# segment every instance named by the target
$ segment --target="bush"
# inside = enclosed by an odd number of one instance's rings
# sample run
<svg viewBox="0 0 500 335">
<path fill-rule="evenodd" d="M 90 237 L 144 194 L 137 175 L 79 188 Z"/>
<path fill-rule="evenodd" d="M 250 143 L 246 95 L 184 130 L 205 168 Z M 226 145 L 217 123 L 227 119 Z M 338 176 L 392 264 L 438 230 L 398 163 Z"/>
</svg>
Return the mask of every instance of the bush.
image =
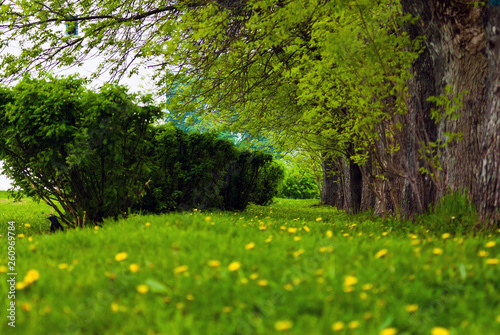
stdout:
<svg viewBox="0 0 500 335">
<path fill-rule="evenodd" d="M 59 215 L 62 221 L 70 225 L 82 225 L 85 217 L 90 222 L 100 222 L 105 217 L 116 217 L 125 212 L 136 202 L 143 187 L 140 178 L 148 169 L 149 160 L 147 153 L 151 144 L 152 124 L 160 115 L 160 109 L 152 105 L 150 99 L 131 94 L 122 86 L 104 85 L 98 93 L 85 89 L 83 80 L 73 77 L 62 79 L 51 78 L 37 80 L 26 77 L 12 89 L 2 88 L 0 112 L 0 135 L 3 140 L 0 145 L 0 158 L 4 160 L 4 171 L 22 191 L 18 194 L 34 196 L 47 202 Z"/>
<path fill-rule="evenodd" d="M 17 193 L 17 197 L 24 195 L 33 196 L 49 204 L 65 224 L 81 226 L 86 222 L 100 222 L 106 217 L 118 217 L 134 209 L 157 213 L 178 209 L 199 208 L 244 209 L 250 201 L 260 204 L 268 204 L 276 193 L 281 174 L 269 154 L 239 150 L 230 141 L 219 139 L 213 134 L 186 133 L 170 125 L 152 126 L 161 115 L 161 110 L 153 105 L 150 98 L 128 93 L 125 87 L 105 84 L 98 93 L 85 89 L 83 80 L 73 77 L 63 79 L 51 78 L 37 80 L 27 77 L 12 89 L 1 87 L 0 95 L 0 159 L 4 160 L 4 171 L 22 191 Z"/>
<path fill-rule="evenodd" d="M 284 198 L 295 199 L 318 199 L 320 195 L 320 191 L 318 186 L 313 175 L 307 173 L 303 171 L 294 171 L 292 170 L 286 174 L 285 178 L 280 189 L 279 196 Z"/>
<path fill-rule="evenodd" d="M 255 151 L 246 151 L 240 150 L 228 140 L 218 139 L 215 134 L 203 133 L 185 132 L 171 125 L 159 126 L 155 131 L 153 149 L 150 154 L 153 159 L 154 168 L 150 174 L 146 176 L 148 187 L 137 208 L 151 213 L 161 213 L 173 210 L 181 210 L 191 208 L 215 208 L 229 210 L 242 210 L 251 202 L 262 204 L 268 204 L 277 193 L 279 175 L 270 155 Z"/>
</svg>

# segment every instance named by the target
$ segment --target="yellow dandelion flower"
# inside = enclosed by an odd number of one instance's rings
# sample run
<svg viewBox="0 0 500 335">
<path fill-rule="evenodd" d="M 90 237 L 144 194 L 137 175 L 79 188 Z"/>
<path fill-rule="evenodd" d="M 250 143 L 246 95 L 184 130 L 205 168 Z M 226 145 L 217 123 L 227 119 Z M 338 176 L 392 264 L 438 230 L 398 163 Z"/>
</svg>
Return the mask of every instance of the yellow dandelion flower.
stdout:
<svg viewBox="0 0 500 335">
<path fill-rule="evenodd" d="M 94 226 L 94 230 L 97 230 L 95 231 L 99 230 L 99 226 Z"/>
<path fill-rule="evenodd" d="M 483 258 L 488 256 L 489 254 L 487 251 L 483 250 L 479 250 L 478 252 L 478 256 L 480 257 L 484 257 Z"/>
<path fill-rule="evenodd" d="M 367 300 L 368 298 L 368 294 L 365 292 L 361 292 L 360 295 L 360 300 Z"/>
<path fill-rule="evenodd" d="M 283 320 L 281 321 L 277 321 L 275 324 L 275 329 L 278 331 L 285 331 L 291 329 L 293 326 L 293 322 L 289 320 Z"/>
<path fill-rule="evenodd" d="M 355 285 L 358 281 L 358 279 L 356 277 L 352 276 L 346 276 L 344 281 L 344 285 L 346 286 L 350 286 Z"/>
<path fill-rule="evenodd" d="M 59 265 L 58 263 L 58 268 L 61 269 L 67 269 L 69 265 L 66 263 L 60 263 Z"/>
<path fill-rule="evenodd" d="M 240 263 L 236 261 L 234 262 L 233 262 L 228 265 L 228 269 L 233 272 L 238 270 L 241 266 L 241 263 Z"/>
<path fill-rule="evenodd" d="M 395 328 L 387 328 L 383 329 L 380 333 L 380 335 L 396 335 L 398 332 L 399 331 Z"/>
<path fill-rule="evenodd" d="M 259 230 L 262 231 L 263 231 L 267 230 L 267 227 L 265 226 L 259 226 Z M 267 243 L 267 240 L 266 241 Z"/>
<path fill-rule="evenodd" d="M 353 329 L 355 329 L 359 327 L 360 323 L 360 322 L 355 320 L 350 322 L 349 321 L 348 328 Z"/>
<path fill-rule="evenodd" d="M 28 285 L 25 282 L 17 282 L 15 286 L 17 290 L 21 290 L 23 289 Z"/>
<path fill-rule="evenodd" d="M 451 332 L 447 329 L 442 327 L 435 327 L 431 329 L 431 335 L 449 335 L 450 333 Z"/>
<path fill-rule="evenodd" d="M 288 283 L 284 285 L 284 289 L 288 291 L 291 291 L 293 289 L 293 285 L 292 285 Z"/>
<path fill-rule="evenodd" d="M 488 248 L 491 248 L 495 246 L 496 244 L 496 242 L 494 241 L 490 241 L 488 242 L 487 242 L 485 246 Z"/>
<path fill-rule="evenodd" d="M 23 281 L 28 285 L 31 284 L 39 279 L 40 276 L 38 271 L 36 270 L 29 270 L 26 276 Z"/>
<path fill-rule="evenodd" d="M 289 227 L 288 230 L 288 232 L 292 234 L 296 232 L 297 230 L 297 228 L 293 227 Z"/>
<path fill-rule="evenodd" d="M 209 216 L 205 217 L 206 222 L 209 222 L 213 219 Z"/>
<path fill-rule="evenodd" d="M 119 304 L 115 302 L 111 303 L 111 310 L 114 312 L 118 312 L 119 310 Z"/>
<path fill-rule="evenodd" d="M 258 285 L 262 287 L 264 287 L 268 285 L 268 281 L 264 279 L 262 279 L 258 281 L 257 284 Z"/>
<path fill-rule="evenodd" d="M 293 251 L 293 256 L 296 257 L 298 257 L 306 251 L 304 249 L 300 249 L 298 250 L 294 252 Z"/>
<path fill-rule="evenodd" d="M 416 304 L 410 304 L 405 307 L 405 310 L 410 313 L 415 312 L 418 310 L 418 305 Z"/>
<path fill-rule="evenodd" d="M 145 226 L 149 226 L 152 224 L 150 222 L 146 222 L 145 225 Z"/>
<path fill-rule="evenodd" d="M 230 313 L 232 311 L 232 307 L 226 306 L 221 310 L 225 313 Z"/>
<path fill-rule="evenodd" d="M 363 318 L 364 320 L 368 320 L 370 319 L 374 316 L 373 315 L 371 312 L 366 312 L 363 314 Z"/>
<path fill-rule="evenodd" d="M 433 254 L 436 255 L 441 255 L 443 252 L 444 251 L 440 248 L 434 248 L 433 250 Z"/>
<path fill-rule="evenodd" d="M 30 228 L 32 226 L 28 223 L 24 223 L 26 224 L 24 225 L 26 228 Z"/>
<path fill-rule="evenodd" d="M 253 280 L 257 279 L 259 275 L 257 273 L 253 273 L 250 275 L 250 279 Z"/>
<path fill-rule="evenodd" d="M 496 322 L 499 323 L 500 323 L 500 313 L 496 318 Z"/>
<path fill-rule="evenodd" d="M 31 242 L 33 241 L 33 238 L 32 237 L 28 237 L 28 241 Z M 0 234 L 0 236 L 1 236 L 1 235 Z"/>
<path fill-rule="evenodd" d="M 309 232 L 310 232 L 310 228 L 307 226 L 305 226 L 303 227 L 304 231 Z"/>
<path fill-rule="evenodd" d="M 186 296 L 186 300 L 191 301 L 193 301 L 195 299 L 193 294 L 187 294 Z"/>
<path fill-rule="evenodd" d="M 447 239 L 451 236 L 450 233 L 443 233 L 442 235 L 442 239 Z"/>
<path fill-rule="evenodd" d="M 387 254 L 388 252 L 388 250 L 386 249 L 382 249 L 375 254 L 375 258 L 381 258 Z"/>
<path fill-rule="evenodd" d="M 341 331 L 344 327 L 344 322 L 340 321 L 336 321 L 338 322 L 333 323 L 332 328 L 332 330 L 337 331 Z"/>
<path fill-rule="evenodd" d="M 139 271 L 139 266 L 136 264 L 131 264 L 129 267 L 130 271 L 134 272 L 135 273 Z"/>
<path fill-rule="evenodd" d="M 268 237 L 265 241 L 266 243 L 270 243 L 272 240 L 272 236 Z"/>
<path fill-rule="evenodd" d="M 320 217 L 316 218 L 316 222 L 322 221 L 322 219 L 323 218 Z"/>
<path fill-rule="evenodd" d="M 247 278 L 243 278 L 239 281 L 243 284 L 247 284 L 248 283 L 248 279 Z"/>
<path fill-rule="evenodd" d="M 115 260 L 117 261 L 121 261 L 125 260 L 128 256 L 129 255 L 125 252 L 122 252 L 115 255 Z"/>
<path fill-rule="evenodd" d="M 219 267 L 221 263 L 219 262 L 221 261 L 215 260 L 209 260 L 208 263 L 209 267 L 215 268 Z"/>
<path fill-rule="evenodd" d="M 148 292 L 149 291 L 149 287 L 147 285 L 143 284 L 137 286 L 137 290 L 140 294 L 144 294 Z"/>
<path fill-rule="evenodd" d="M 175 268 L 174 269 L 174 274 L 180 274 L 186 272 L 188 270 L 188 266 L 184 265 L 180 265 L 182 266 L 179 266 Z"/>
<path fill-rule="evenodd" d="M 294 239 L 294 241 L 298 241 L 302 239 L 301 237 L 297 236 L 295 236 Z"/>
<path fill-rule="evenodd" d="M 0 266 L 0 273 L 6 273 L 7 271 L 7 267 L 5 266 Z"/>
<path fill-rule="evenodd" d="M 373 284 L 369 283 L 366 283 L 368 284 L 364 284 L 362 287 L 362 290 L 367 291 L 372 289 L 373 288 Z"/>
<path fill-rule="evenodd" d="M 28 303 L 23 303 L 21 307 L 23 311 L 24 311 L 28 312 L 32 310 L 32 306 Z"/>
<path fill-rule="evenodd" d="M 16 236 L 20 239 L 25 237 L 25 235 L 23 234 L 19 234 Z"/>
<path fill-rule="evenodd" d="M 491 265 L 498 265 L 500 261 L 498 258 L 489 258 L 486 260 L 486 264 Z"/>
<path fill-rule="evenodd" d="M 387 236 L 388 234 L 388 232 L 384 232 L 383 231 L 382 236 Z"/>
<path fill-rule="evenodd" d="M 255 243 L 253 242 L 251 242 L 247 244 L 246 243 L 245 248 L 246 250 L 250 250 L 254 248 L 255 247 Z"/>
<path fill-rule="evenodd" d="M 330 230 L 329 229 L 326 233 L 326 236 L 329 238 L 331 238 L 333 235 L 332 231 Z"/>
</svg>

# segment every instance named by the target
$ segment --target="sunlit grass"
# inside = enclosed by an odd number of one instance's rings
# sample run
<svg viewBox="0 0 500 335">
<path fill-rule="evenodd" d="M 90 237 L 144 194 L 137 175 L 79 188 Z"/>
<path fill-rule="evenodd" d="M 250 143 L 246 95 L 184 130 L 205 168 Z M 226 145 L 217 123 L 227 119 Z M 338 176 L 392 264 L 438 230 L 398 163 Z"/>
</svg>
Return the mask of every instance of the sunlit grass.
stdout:
<svg viewBox="0 0 500 335">
<path fill-rule="evenodd" d="M 26 284 L 17 291 L 17 332 L 27 334 L 67 333 L 74 334 L 432 334 L 500 334 L 500 264 L 500 240 L 498 231 L 470 236 L 461 231 L 432 230 L 424 221 L 413 223 L 374 218 L 368 213 L 352 216 L 328 207 L 313 206 L 317 201 L 280 200 L 268 207 L 251 206 L 244 212 L 193 212 L 156 216 L 133 216 L 126 220 L 106 221 L 102 228 L 73 230 L 52 235 L 38 234 L 39 230 L 23 227 L 24 238 L 16 240 L 18 282 Z M 44 219 L 45 209 L 26 203 L 22 211 L 6 212 L 5 220 L 15 219 L 16 225 Z M 0 259 L 0 271 L 5 272 L 8 263 L 4 247 Z M 3 334 L 11 331 L 4 322 L 1 327 Z M 7 297 L 0 304 L 2 311 L 7 309 Z M 2 281 L 0 287 L 7 292 L 6 282 Z M 41 212 L 34 216 L 29 210 Z"/>
</svg>

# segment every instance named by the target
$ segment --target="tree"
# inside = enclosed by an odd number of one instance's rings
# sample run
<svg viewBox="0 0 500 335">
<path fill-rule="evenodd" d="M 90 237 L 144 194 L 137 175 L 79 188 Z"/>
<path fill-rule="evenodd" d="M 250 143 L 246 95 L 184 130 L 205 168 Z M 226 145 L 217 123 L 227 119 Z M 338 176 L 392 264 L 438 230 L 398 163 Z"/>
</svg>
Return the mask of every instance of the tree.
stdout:
<svg viewBox="0 0 500 335">
<path fill-rule="evenodd" d="M 405 183 L 402 195 L 405 209 L 410 212 L 414 210 L 416 199 L 425 205 L 431 203 L 449 190 L 467 190 L 483 219 L 493 224 L 499 223 L 500 187 L 500 98 L 498 94 L 500 70 L 500 9 L 498 0 L 483 2 L 460 0 L 437 1 L 433 0 L 401 0 L 403 11 L 420 18 L 406 29 L 413 39 L 425 34 L 425 49 L 412 66 L 413 77 L 408 84 L 409 95 L 408 104 L 408 113 L 405 117 L 405 140 L 406 154 L 404 158 L 408 163 L 407 170 L 410 177 L 415 180 L 418 187 L 411 189 Z M 436 171 L 436 176 L 432 179 L 418 173 L 422 160 L 417 150 L 418 141 L 427 138 L 429 143 L 438 143 L 451 134 L 462 134 L 462 140 L 453 142 L 445 146 L 433 148 L 433 155 L 438 156 L 441 163 Z M 430 110 L 436 108 L 434 99 L 429 97 L 446 96 L 450 98 L 463 94 L 463 105 L 456 110 L 460 117 L 445 117 L 433 119 Z"/>
</svg>

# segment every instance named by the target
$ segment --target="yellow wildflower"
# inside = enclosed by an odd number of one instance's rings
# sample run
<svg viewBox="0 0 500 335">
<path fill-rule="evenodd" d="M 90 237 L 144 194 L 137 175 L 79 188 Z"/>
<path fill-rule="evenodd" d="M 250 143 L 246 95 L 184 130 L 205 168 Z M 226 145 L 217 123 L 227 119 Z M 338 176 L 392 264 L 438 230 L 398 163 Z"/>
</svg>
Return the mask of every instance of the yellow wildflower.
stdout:
<svg viewBox="0 0 500 335">
<path fill-rule="evenodd" d="M 388 250 L 386 249 L 382 249 L 375 254 L 375 258 L 381 258 L 387 254 L 388 252 Z"/>
<path fill-rule="evenodd" d="M 228 269 L 233 272 L 238 270 L 241 266 L 241 263 L 237 262 L 233 262 L 228 265 Z"/>
<path fill-rule="evenodd" d="M 387 328 L 383 329 L 380 333 L 380 335 L 396 335 L 398 331 L 396 328 Z"/>
<path fill-rule="evenodd" d="M 355 285 L 358 281 L 358 279 L 356 277 L 352 276 L 346 276 L 345 278 L 344 285 L 346 286 L 350 286 Z"/>
<path fill-rule="evenodd" d="M 134 273 L 139 271 L 139 266 L 136 264 L 131 264 L 129 267 L 130 271 L 134 272 Z"/>
<path fill-rule="evenodd" d="M 344 322 L 340 321 L 335 322 L 332 326 L 332 330 L 337 331 L 341 331 L 344 327 Z"/>
<path fill-rule="evenodd" d="M 450 333 L 451 332 L 447 329 L 442 327 L 435 327 L 431 329 L 431 335 L 449 335 Z"/>
<path fill-rule="evenodd" d="M 444 251 L 440 248 L 434 248 L 433 250 L 433 254 L 436 255 L 441 255 L 443 252 Z"/>
<path fill-rule="evenodd" d="M 407 305 L 405 308 L 406 311 L 411 313 L 417 311 L 418 309 L 418 305 L 416 304 L 409 304 L 411 305 Z"/>
<path fill-rule="evenodd" d="M 144 294 L 148 292 L 149 291 L 149 287 L 147 285 L 143 284 L 137 286 L 137 290 L 140 294 Z"/>
<path fill-rule="evenodd" d="M 129 255 L 125 252 L 122 252 L 115 255 L 115 260 L 117 261 L 121 261 L 125 260 L 128 256 Z"/>
<path fill-rule="evenodd" d="M 500 261 L 499 260 L 498 258 L 489 258 L 486 260 L 486 264 L 491 265 L 498 265 Z"/>
<path fill-rule="evenodd" d="M 496 244 L 496 242 L 494 241 L 490 241 L 488 242 L 487 242 L 485 246 L 488 248 L 491 248 L 495 246 Z"/>
<path fill-rule="evenodd" d="M 213 268 L 216 268 L 220 266 L 220 261 L 216 260 L 209 260 L 208 263 L 209 266 Z"/>
<path fill-rule="evenodd" d="M 289 320 L 283 320 L 281 321 L 277 321 L 275 324 L 275 329 L 278 331 L 285 331 L 291 329 L 293 326 L 293 322 Z"/>
<path fill-rule="evenodd" d="M 246 243 L 245 248 L 246 250 L 250 250 L 254 248 L 255 247 L 255 243 L 253 242 L 251 242 L 247 244 Z"/>
<path fill-rule="evenodd" d="M 183 265 L 176 267 L 174 270 L 174 274 L 178 274 L 186 272 L 188 270 L 188 266 L 184 265 Z"/>
</svg>

